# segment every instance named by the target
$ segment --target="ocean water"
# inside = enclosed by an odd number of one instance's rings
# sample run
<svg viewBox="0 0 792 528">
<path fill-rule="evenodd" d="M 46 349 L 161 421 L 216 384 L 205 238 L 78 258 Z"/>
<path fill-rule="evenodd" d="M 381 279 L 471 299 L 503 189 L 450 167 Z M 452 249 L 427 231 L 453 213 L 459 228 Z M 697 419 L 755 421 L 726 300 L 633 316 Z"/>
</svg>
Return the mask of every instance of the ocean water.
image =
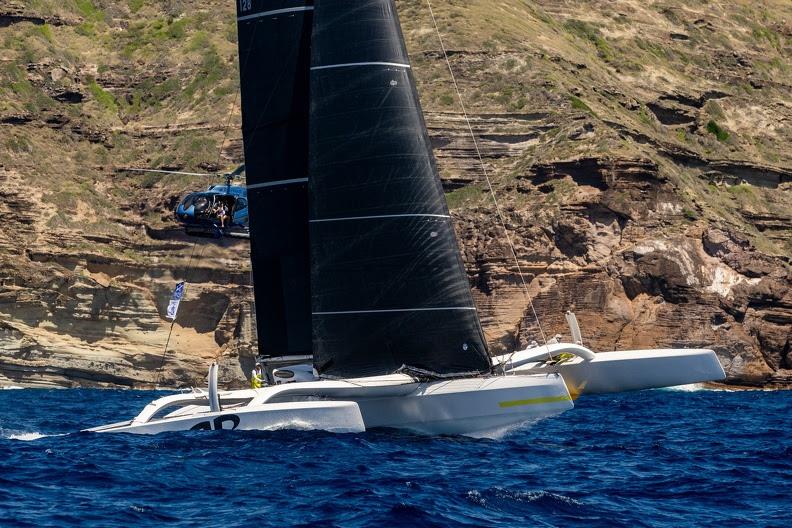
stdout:
<svg viewBox="0 0 792 528">
<path fill-rule="evenodd" d="M 658 391 L 583 397 L 575 409 L 496 439 L 421 436 L 387 429 L 346 435 L 300 431 L 247 432 L 235 431 L 169 433 L 155 436 L 105 435 L 75 432 L 82 428 L 131 417 L 160 392 L 92 390 L 4 390 L 0 392 L 0 526 L 60 527 L 155 526 L 513 526 L 606 527 L 670 526 L 790 526 L 792 512 L 792 392 Z"/>
</svg>

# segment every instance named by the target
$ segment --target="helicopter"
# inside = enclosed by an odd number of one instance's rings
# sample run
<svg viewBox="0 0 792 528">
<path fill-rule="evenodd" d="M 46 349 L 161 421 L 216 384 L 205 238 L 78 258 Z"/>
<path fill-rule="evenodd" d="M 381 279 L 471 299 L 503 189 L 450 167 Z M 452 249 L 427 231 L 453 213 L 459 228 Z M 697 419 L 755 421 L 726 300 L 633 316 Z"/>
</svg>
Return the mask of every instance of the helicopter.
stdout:
<svg viewBox="0 0 792 528">
<path fill-rule="evenodd" d="M 220 184 L 212 184 L 205 190 L 187 194 L 177 205 L 174 212 L 175 218 L 185 229 L 185 234 L 193 236 L 209 236 L 219 238 L 225 236 L 240 238 L 249 238 L 249 220 L 247 194 L 247 188 L 243 185 L 232 185 L 233 180 L 241 175 L 245 170 L 246 165 L 242 164 L 234 170 L 221 175 L 225 178 L 225 182 Z M 212 174 L 195 173 L 165 170 L 129 168 L 125 171 L 186 175 L 191 176 L 212 176 Z"/>
</svg>

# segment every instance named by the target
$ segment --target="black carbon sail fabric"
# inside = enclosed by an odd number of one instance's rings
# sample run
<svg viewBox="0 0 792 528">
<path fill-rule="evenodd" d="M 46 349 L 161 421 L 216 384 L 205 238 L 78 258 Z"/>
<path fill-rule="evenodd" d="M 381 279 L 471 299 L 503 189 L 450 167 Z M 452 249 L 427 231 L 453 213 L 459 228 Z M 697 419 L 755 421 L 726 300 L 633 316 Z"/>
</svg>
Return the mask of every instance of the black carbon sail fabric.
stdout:
<svg viewBox="0 0 792 528">
<path fill-rule="evenodd" d="M 259 352 L 265 356 L 311 354 L 311 336 L 308 229 L 307 160 L 310 42 L 313 2 L 289 0 L 237 0 L 242 122 L 250 218 L 251 250 Z"/>
<path fill-rule="evenodd" d="M 392 373 L 403 367 L 432 376 L 476 375 L 489 371 L 491 365 L 434 161 L 393 0 L 316 0 L 312 41 L 310 130 L 309 145 L 309 202 L 314 365 L 325 376 L 354 377 Z"/>
</svg>

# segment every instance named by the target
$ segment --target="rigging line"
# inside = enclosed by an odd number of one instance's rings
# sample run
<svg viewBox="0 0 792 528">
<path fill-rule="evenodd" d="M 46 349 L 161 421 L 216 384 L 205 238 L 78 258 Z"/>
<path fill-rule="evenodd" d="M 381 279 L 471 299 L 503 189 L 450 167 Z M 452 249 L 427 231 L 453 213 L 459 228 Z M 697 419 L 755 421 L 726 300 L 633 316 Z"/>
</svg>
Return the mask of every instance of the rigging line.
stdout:
<svg viewBox="0 0 792 528">
<path fill-rule="evenodd" d="M 429 10 L 434 28 L 438 38 L 444 58 L 450 74 L 452 81 L 465 121 L 474 144 L 475 150 L 485 178 L 499 219 L 512 254 L 518 271 L 523 288 L 524 294 L 528 301 L 544 342 L 547 347 L 547 338 L 531 298 L 525 278 L 520 265 L 518 257 L 507 228 L 490 179 L 480 151 L 479 145 L 471 125 L 458 84 L 451 65 L 436 19 L 432 6 L 431 0 L 426 0 Z"/>
<path fill-rule="evenodd" d="M 228 116 L 224 130 L 223 137 L 218 154 L 217 163 L 219 165 L 222 154 L 222 150 L 227 138 L 227 134 L 232 116 L 237 104 L 241 91 L 241 81 L 240 86 L 236 91 L 235 98 Z M 252 54 L 253 48 L 251 45 L 247 51 L 243 60 L 241 56 L 238 59 L 238 63 L 240 78 L 244 68 L 246 68 Z M 251 41 L 255 41 L 255 37 L 258 27 L 257 22 L 253 27 L 251 34 Z M 240 39 L 238 35 L 236 39 Z"/>
<path fill-rule="evenodd" d="M 239 334 L 237 335 L 236 352 L 238 356 L 241 350 L 243 337 L 245 338 L 248 344 L 250 343 L 249 338 L 252 337 L 248 334 L 243 336 L 246 320 L 247 319 L 249 329 L 253 327 L 252 322 L 253 315 L 255 311 L 255 298 L 252 294 L 253 286 L 253 280 L 252 265 L 249 274 L 249 283 L 247 286 L 251 293 L 250 296 L 253 297 L 253 302 L 248 301 L 247 317 L 243 309 L 244 301 L 240 300 L 239 307 L 240 305 Z M 255 360 L 257 363 L 259 355 L 258 346 L 258 341 L 256 336 Z M 253 332 L 257 332 L 255 329 Z"/>
<path fill-rule="evenodd" d="M 171 323 L 168 335 L 161 359 L 161 363 L 158 372 L 156 385 L 159 385 L 164 367 L 169 345 L 176 321 L 177 317 L 174 317 Z M 198 244 L 197 240 L 193 245 L 189 261 L 187 267 L 187 275 L 185 279 L 185 285 L 181 299 L 184 299 L 187 285 L 192 275 L 192 263 L 196 248 Z M 205 246 L 202 246 L 201 252 L 199 254 L 199 259 L 202 254 Z"/>
<path fill-rule="evenodd" d="M 240 92 L 241 91 L 237 90 L 224 128 L 223 134 L 223 138 L 220 145 L 217 158 L 216 166 L 220 167 L 219 166 L 222 156 L 223 149 L 225 145 L 227 139 L 228 131 L 230 126 L 231 120 L 234 114 L 234 111 L 237 105 L 237 101 L 239 97 Z"/>
<path fill-rule="evenodd" d="M 175 316 L 170 325 L 168 336 L 165 345 L 163 353 L 161 357 L 161 362 L 157 372 L 157 379 L 154 387 L 158 387 L 160 383 L 163 367 L 164 369 L 165 361 L 169 344 L 173 331 L 176 319 Z"/>
</svg>

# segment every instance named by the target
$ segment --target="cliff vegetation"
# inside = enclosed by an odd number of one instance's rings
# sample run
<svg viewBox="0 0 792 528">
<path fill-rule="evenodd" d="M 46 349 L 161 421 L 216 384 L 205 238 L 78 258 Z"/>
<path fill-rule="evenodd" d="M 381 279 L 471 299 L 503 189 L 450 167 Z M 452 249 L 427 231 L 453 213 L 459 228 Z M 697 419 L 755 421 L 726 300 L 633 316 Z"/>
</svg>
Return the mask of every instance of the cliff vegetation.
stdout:
<svg viewBox="0 0 792 528">
<path fill-rule="evenodd" d="M 502 0 L 434 0 L 437 19 L 477 139 L 545 332 L 567 334 L 563 312 L 572 308 L 580 320 L 585 343 L 596 350 L 691 346 L 714 348 L 733 383 L 782 387 L 792 383 L 792 149 L 792 5 L 782 0 L 608 0 Z M 226 385 L 242 384 L 256 352 L 247 243 L 187 238 L 174 223 L 171 212 L 184 192 L 210 184 L 208 179 L 124 172 L 125 167 L 142 167 L 207 172 L 224 170 L 242 162 L 234 1 L 228 0 L 0 0 L 0 385 L 116 386 L 201 385 L 209 362 L 218 358 Z M 539 336 L 485 181 L 424 0 L 396 0 L 426 117 L 487 337 L 494 352 L 525 345 Z M 163 352 L 170 325 L 164 314 L 172 287 L 186 279 L 187 293 L 164 360 Z"/>
</svg>

